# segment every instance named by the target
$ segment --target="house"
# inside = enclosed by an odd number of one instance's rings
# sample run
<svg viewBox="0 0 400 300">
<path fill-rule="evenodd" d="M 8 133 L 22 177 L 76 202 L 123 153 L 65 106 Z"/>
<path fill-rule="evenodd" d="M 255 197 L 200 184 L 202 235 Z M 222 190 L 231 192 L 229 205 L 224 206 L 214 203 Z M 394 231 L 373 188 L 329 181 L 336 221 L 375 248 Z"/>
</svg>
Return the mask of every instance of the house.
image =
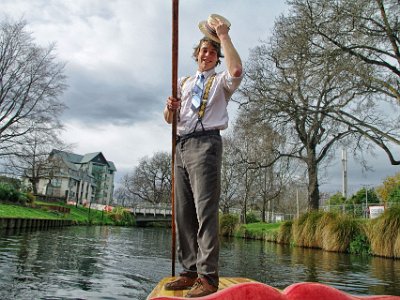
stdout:
<svg viewBox="0 0 400 300">
<path fill-rule="evenodd" d="M 114 163 L 107 160 L 101 152 L 90 153 L 83 155 L 53 149 L 49 155 L 48 162 L 51 167 L 47 178 L 40 178 L 38 185 L 38 192 L 43 195 L 55 197 L 65 197 L 66 201 L 71 201 L 82 204 L 95 203 L 107 205 L 111 203 L 114 190 L 114 177 L 116 170 Z"/>
</svg>

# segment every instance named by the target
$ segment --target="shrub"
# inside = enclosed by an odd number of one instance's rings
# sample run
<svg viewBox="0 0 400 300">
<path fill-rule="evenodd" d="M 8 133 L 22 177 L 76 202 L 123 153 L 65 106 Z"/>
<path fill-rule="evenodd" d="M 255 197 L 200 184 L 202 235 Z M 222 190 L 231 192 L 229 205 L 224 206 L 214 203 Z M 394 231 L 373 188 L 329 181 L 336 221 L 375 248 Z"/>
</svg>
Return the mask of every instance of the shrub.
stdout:
<svg viewBox="0 0 400 300">
<path fill-rule="evenodd" d="M 7 202 L 17 203 L 19 202 L 20 194 L 13 186 L 7 183 L 0 183 L 0 201 Z"/>
<path fill-rule="evenodd" d="M 368 240 L 360 221 L 348 215 L 339 214 L 330 212 L 312 211 L 303 215 L 293 223 L 293 238 L 295 245 L 314 248 L 320 248 L 327 251 L 344 252 L 350 252 L 350 244 L 353 243 L 352 248 L 353 253 L 360 253 L 362 246 L 366 246 L 365 249 L 368 249 Z"/>
<path fill-rule="evenodd" d="M 323 249 L 324 248 L 324 239 L 327 233 L 328 225 L 335 221 L 338 217 L 338 214 L 335 212 L 324 212 L 318 222 L 315 233 L 316 244 L 317 244 L 319 248 Z"/>
<path fill-rule="evenodd" d="M 350 247 L 349 252 L 353 254 L 367 254 L 367 255 L 371 254 L 371 247 L 368 238 L 365 233 L 358 233 L 350 243 Z"/>
<path fill-rule="evenodd" d="M 220 234 L 223 236 L 232 236 L 233 233 L 236 227 L 239 223 L 239 218 L 237 215 L 227 214 L 223 214 L 220 218 Z"/>
<path fill-rule="evenodd" d="M 292 228 L 293 222 L 291 221 L 286 221 L 280 225 L 277 237 L 277 242 L 279 243 L 288 244 L 291 242 L 292 236 Z"/>
<path fill-rule="evenodd" d="M 261 221 L 257 218 L 257 217 L 255 213 L 251 212 L 249 213 L 247 213 L 246 216 L 246 222 L 247 224 L 252 223 L 256 223 Z"/>
<path fill-rule="evenodd" d="M 29 193 L 19 193 L 19 198 L 18 200 L 19 204 L 24 205 L 32 206 L 34 205 L 35 197 L 34 195 L 28 192 Z"/>
<path fill-rule="evenodd" d="M 367 235 L 371 243 L 371 250 L 372 254 L 381 256 L 390 257 L 400 257 L 400 207 L 393 207 L 385 210 L 382 215 L 375 219 L 371 220 L 367 229 Z"/>
<path fill-rule="evenodd" d="M 299 219 L 294 222 L 293 231 L 294 241 L 297 246 L 301 246 L 314 248 L 319 247 L 319 240 L 317 243 L 316 234 L 317 226 L 320 220 L 323 215 L 323 213 L 319 211 L 311 211 L 301 216 Z"/>
<path fill-rule="evenodd" d="M 132 214 L 127 211 L 122 207 L 115 207 L 109 214 L 110 217 L 113 221 L 115 225 L 119 225 L 123 226 L 130 225 L 134 225 L 135 223 L 134 216 L 133 218 Z"/>
<path fill-rule="evenodd" d="M 25 194 L 27 198 L 27 203 L 31 205 L 33 205 L 36 199 L 36 197 L 30 192 L 29 192 L 25 193 Z"/>
<path fill-rule="evenodd" d="M 21 186 L 21 181 L 18 179 L 10 177 L 4 176 L 0 176 L 0 183 L 5 184 L 6 184 L 10 185 L 13 189 L 18 190 L 20 190 Z"/>
<path fill-rule="evenodd" d="M 343 215 L 341 214 L 336 216 L 336 218 L 332 218 L 330 222 L 326 226 L 323 237 L 322 244 L 323 245 L 322 249 L 329 251 L 342 252 L 350 252 L 350 244 L 354 239 L 357 235 L 358 237 L 362 231 L 358 220 L 348 215 Z"/>
</svg>

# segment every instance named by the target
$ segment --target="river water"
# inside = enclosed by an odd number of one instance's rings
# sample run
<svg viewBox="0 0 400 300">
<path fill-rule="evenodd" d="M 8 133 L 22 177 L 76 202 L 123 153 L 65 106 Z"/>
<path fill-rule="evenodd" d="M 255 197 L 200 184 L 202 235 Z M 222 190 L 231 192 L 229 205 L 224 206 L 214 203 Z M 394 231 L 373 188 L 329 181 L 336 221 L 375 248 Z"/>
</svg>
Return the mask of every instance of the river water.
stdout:
<svg viewBox="0 0 400 300">
<path fill-rule="evenodd" d="M 161 228 L 89 227 L 74 226 L 40 231 L 0 232 L 0 299 L 145 299 L 160 279 L 171 275 L 171 237 L 170 230 Z M 248 277 L 281 289 L 296 282 L 303 281 L 322 282 L 354 295 L 366 295 L 383 294 L 400 295 L 400 261 L 375 257 L 366 257 L 326 252 L 318 250 L 284 246 L 266 242 L 237 239 L 225 239 L 221 241 L 220 275 L 232 277 Z"/>
</svg>

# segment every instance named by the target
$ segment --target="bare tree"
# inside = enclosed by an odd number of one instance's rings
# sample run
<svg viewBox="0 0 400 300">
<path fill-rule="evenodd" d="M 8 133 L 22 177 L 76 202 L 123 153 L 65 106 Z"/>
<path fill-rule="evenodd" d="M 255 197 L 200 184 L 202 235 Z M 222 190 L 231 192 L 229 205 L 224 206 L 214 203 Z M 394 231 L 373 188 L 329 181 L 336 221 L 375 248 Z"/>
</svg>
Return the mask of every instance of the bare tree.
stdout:
<svg viewBox="0 0 400 300">
<path fill-rule="evenodd" d="M 48 128 L 60 126 L 59 117 L 65 107 L 58 98 L 66 88 L 65 79 L 63 72 L 64 64 L 56 62 L 56 58 L 54 54 L 54 45 L 44 48 L 36 46 L 30 34 L 25 29 L 26 23 L 22 21 L 12 23 L 3 20 L 0 24 L 0 156 L 5 156 L 15 154 L 15 145 L 21 145 L 25 136 L 32 132 L 40 126 Z"/>
<path fill-rule="evenodd" d="M 33 194 L 38 194 L 38 186 L 40 179 L 47 179 L 51 180 L 60 167 L 60 163 L 49 160 L 49 156 L 52 150 L 55 148 L 66 150 L 67 146 L 59 138 L 59 128 L 49 127 L 44 126 L 47 124 L 38 124 L 32 130 L 25 134 L 23 138 L 19 139 L 20 143 L 15 142 L 14 153 L 8 156 L 4 159 L 4 163 L 9 173 L 26 179 L 30 182 Z"/>
<path fill-rule="evenodd" d="M 221 178 L 221 195 L 219 203 L 219 207 L 222 213 L 230 213 L 230 209 L 231 209 L 238 205 L 239 201 L 239 180 L 238 180 L 241 176 L 236 168 L 237 164 L 237 153 L 235 145 L 236 143 L 235 136 L 231 133 L 224 137 L 224 154 L 222 159 Z"/>
<path fill-rule="evenodd" d="M 130 197 L 129 192 L 124 185 L 122 185 L 115 190 L 113 199 L 115 200 L 116 204 L 121 206 L 124 207 L 128 207 L 134 204 L 131 198 Z M 124 179 L 124 177 L 122 180 L 123 183 Z"/>
<path fill-rule="evenodd" d="M 234 128 L 234 139 L 235 143 L 234 148 L 234 157 L 236 161 L 234 166 L 236 174 L 237 187 L 238 187 L 237 191 L 238 195 L 237 199 L 241 209 L 241 220 L 245 225 L 247 222 L 247 213 L 252 203 L 256 194 L 253 188 L 258 174 L 256 169 L 252 167 L 256 150 L 254 148 L 252 142 L 253 136 L 248 134 L 248 128 L 239 126 L 236 124 Z"/>
<path fill-rule="evenodd" d="M 132 174 L 128 174 L 123 178 L 122 185 L 127 195 L 131 198 L 137 198 L 143 201 L 154 205 L 157 204 L 166 204 L 170 203 L 171 181 L 171 174 L 170 169 L 171 159 L 171 155 L 165 152 L 159 152 L 154 154 L 151 158 L 146 157 L 142 158 Z"/>
<path fill-rule="evenodd" d="M 356 0 L 352 1 L 308 0 L 295 0 L 287 2 L 292 6 L 294 14 L 304 22 L 303 30 L 314 36 L 312 43 L 314 47 L 326 50 L 333 48 L 341 52 L 343 58 L 355 65 L 351 71 L 353 75 L 359 78 L 360 85 L 357 89 L 370 93 L 375 102 L 391 101 L 400 103 L 400 27 L 399 23 L 400 5 L 398 0 Z M 384 150 L 390 161 L 394 165 L 400 165 L 400 159 L 395 157 L 396 149 L 399 144 L 399 127 L 390 126 L 389 130 L 383 124 L 377 125 L 379 120 L 375 121 L 373 126 L 369 126 L 371 119 L 367 120 L 344 110 L 339 110 L 335 113 L 329 113 L 330 117 L 355 129 L 365 138 Z M 399 115 L 398 108 L 391 107 L 384 112 L 387 116 L 390 110 L 395 110 L 395 114 Z M 393 120 L 393 124 L 399 124 L 399 118 Z"/>
<path fill-rule="evenodd" d="M 400 6 L 398 0 L 355 0 L 351 1 L 309 0 L 294 0 L 288 2 L 293 8 L 294 12 L 306 22 L 308 31 L 323 38 L 314 40 L 315 45 L 325 48 L 327 44 L 331 45 L 352 56 L 356 59 L 374 68 L 372 76 L 365 77 L 363 72 L 355 69 L 355 74 L 364 77 L 367 87 L 372 87 L 377 91 L 400 101 L 400 47 L 399 24 Z"/>
<path fill-rule="evenodd" d="M 294 16 L 282 17 L 276 22 L 274 34 L 269 44 L 265 43 L 252 51 L 246 76 L 246 81 L 241 91 L 245 99 L 243 103 L 251 114 L 260 116 L 259 121 L 268 120 L 275 131 L 286 138 L 286 143 L 279 150 L 277 157 L 288 157 L 300 160 L 306 166 L 308 182 L 309 209 L 319 209 L 319 184 L 318 169 L 323 166 L 324 161 L 339 143 L 347 139 L 347 142 L 357 140 L 359 146 L 362 146 L 365 131 L 391 132 L 399 126 L 382 113 L 370 98 L 370 90 L 365 90 L 362 77 L 354 76 L 354 69 L 358 68 L 366 74 L 371 71 L 367 66 L 359 64 L 349 54 L 345 55 L 333 47 L 325 46 L 324 48 L 315 46 L 314 41 L 319 38 L 308 32 L 302 19 L 295 15 Z M 345 123 L 344 115 L 349 116 Z"/>
<path fill-rule="evenodd" d="M 276 179 L 281 175 L 269 177 L 266 183 L 264 174 L 265 170 L 273 172 L 277 165 L 274 165 L 275 160 L 274 156 L 276 143 L 279 143 L 279 136 L 274 134 L 267 122 L 251 123 L 246 116 L 246 110 L 239 115 L 234 125 L 232 132 L 225 137 L 224 142 L 224 155 L 222 173 L 222 190 L 220 203 L 220 207 L 223 212 L 229 212 L 230 208 L 239 206 L 241 210 L 242 220 L 246 224 L 246 214 L 251 209 L 261 210 L 264 222 L 267 205 L 272 198 L 276 197 L 279 192 L 278 182 Z"/>
<path fill-rule="evenodd" d="M 255 111 L 243 110 L 240 115 L 235 125 L 235 132 L 245 135 L 250 145 L 250 150 L 241 158 L 246 160 L 246 165 L 256 175 L 252 187 L 253 192 L 252 203 L 252 208 L 261 211 L 261 220 L 265 223 L 267 211 L 270 212 L 274 210 L 274 203 L 281 193 L 282 187 L 286 180 L 290 176 L 291 170 L 289 161 L 284 159 L 277 160 L 276 152 L 285 139 L 274 130 L 267 120 L 260 119 L 260 111 Z M 268 217 L 270 220 L 271 213 Z"/>
</svg>

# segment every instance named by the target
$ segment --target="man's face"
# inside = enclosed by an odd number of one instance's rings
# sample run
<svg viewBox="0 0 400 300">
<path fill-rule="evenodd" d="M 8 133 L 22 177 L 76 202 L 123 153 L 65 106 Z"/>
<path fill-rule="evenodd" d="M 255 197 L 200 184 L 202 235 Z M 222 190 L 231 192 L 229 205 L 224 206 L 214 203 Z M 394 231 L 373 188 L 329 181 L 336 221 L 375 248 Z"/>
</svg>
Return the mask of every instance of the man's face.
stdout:
<svg viewBox="0 0 400 300">
<path fill-rule="evenodd" d="M 203 42 L 201 46 L 197 57 L 198 67 L 199 71 L 201 72 L 209 70 L 215 67 L 218 60 L 217 50 L 215 49 L 211 43 L 207 42 Z"/>
</svg>

